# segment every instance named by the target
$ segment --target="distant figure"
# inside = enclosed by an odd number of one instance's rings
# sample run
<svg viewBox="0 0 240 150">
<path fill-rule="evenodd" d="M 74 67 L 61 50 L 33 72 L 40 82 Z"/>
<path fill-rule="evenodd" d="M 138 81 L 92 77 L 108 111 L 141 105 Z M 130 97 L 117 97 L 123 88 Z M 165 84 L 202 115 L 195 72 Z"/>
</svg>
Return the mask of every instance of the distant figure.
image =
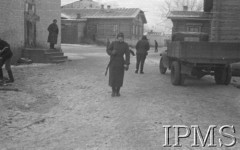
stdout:
<svg viewBox="0 0 240 150">
<path fill-rule="evenodd" d="M 157 54 L 158 50 L 158 43 L 155 39 L 155 51 Z"/>
<path fill-rule="evenodd" d="M 120 89 L 122 86 L 123 85 L 124 73 L 125 69 L 127 71 L 129 67 L 130 61 L 130 55 L 128 43 L 124 42 L 124 34 L 122 33 L 118 33 L 117 38 L 117 40 L 112 42 L 108 48 L 107 50 L 107 54 L 110 55 L 110 61 L 108 65 L 109 69 L 109 86 L 112 87 L 112 95 L 110 96 L 115 97 L 115 96 L 119 97 L 120 95 Z M 124 60 L 124 56 L 125 54 L 125 58 Z"/>
<path fill-rule="evenodd" d="M 139 64 L 140 66 L 140 74 L 144 74 L 143 70 L 146 57 L 148 54 L 148 50 L 149 52 L 150 46 L 148 40 L 146 36 L 144 36 L 143 35 L 142 40 L 139 40 L 136 45 L 136 52 L 137 60 L 135 73 L 138 73 L 139 69 Z"/>
<path fill-rule="evenodd" d="M 3 72 L 2 68 L 5 63 L 5 68 L 7 71 L 9 78 L 10 79 L 5 82 L 9 83 L 13 83 L 14 81 L 14 79 L 11 68 L 11 59 L 13 55 L 12 50 L 11 52 L 10 46 L 7 42 L 1 39 L 0 40 L 0 80 L 1 80 L 0 82 L 3 82 Z"/>
<path fill-rule="evenodd" d="M 48 30 L 49 32 L 48 41 L 50 44 L 50 49 L 55 49 L 54 46 L 56 44 L 57 44 L 58 35 L 59 31 L 57 24 L 57 20 L 55 19 L 54 19 L 52 24 L 49 25 Z"/>
</svg>

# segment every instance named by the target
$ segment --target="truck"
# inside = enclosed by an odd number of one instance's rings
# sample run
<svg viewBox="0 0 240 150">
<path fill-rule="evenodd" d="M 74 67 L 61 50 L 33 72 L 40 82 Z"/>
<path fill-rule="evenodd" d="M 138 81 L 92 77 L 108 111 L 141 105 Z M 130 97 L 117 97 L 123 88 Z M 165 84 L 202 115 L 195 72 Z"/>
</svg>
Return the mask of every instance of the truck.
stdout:
<svg viewBox="0 0 240 150">
<path fill-rule="evenodd" d="M 183 85 L 186 78 L 190 76 L 196 77 L 196 78 L 200 79 L 206 75 L 214 76 L 215 82 L 217 84 L 226 85 L 230 84 L 232 76 L 232 72 L 231 65 L 233 63 L 240 62 L 240 43 L 232 43 L 212 42 L 208 42 L 208 35 L 204 33 L 198 32 L 199 33 L 191 32 L 178 32 L 173 34 L 172 41 L 167 44 L 167 50 L 161 53 L 160 56 L 159 66 L 159 70 L 161 74 L 165 74 L 168 69 L 171 71 L 171 83 L 174 85 Z"/>
</svg>

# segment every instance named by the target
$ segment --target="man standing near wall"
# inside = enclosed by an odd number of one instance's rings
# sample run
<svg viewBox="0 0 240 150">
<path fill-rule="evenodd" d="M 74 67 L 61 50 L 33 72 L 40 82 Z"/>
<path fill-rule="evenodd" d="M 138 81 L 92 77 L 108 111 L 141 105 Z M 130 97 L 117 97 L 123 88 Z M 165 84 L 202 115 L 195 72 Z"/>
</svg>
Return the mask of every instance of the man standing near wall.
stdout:
<svg viewBox="0 0 240 150">
<path fill-rule="evenodd" d="M 58 35 L 59 31 L 57 24 L 57 20 L 55 19 L 54 19 L 52 24 L 49 25 L 48 30 L 49 32 L 48 41 L 50 44 L 50 49 L 55 49 L 54 46 L 56 44 L 57 44 Z"/>
<path fill-rule="evenodd" d="M 140 74 L 144 74 L 143 70 L 146 57 L 148 53 L 148 51 L 150 48 L 150 46 L 148 40 L 146 36 L 144 36 L 143 35 L 142 40 L 138 41 L 136 47 L 136 59 L 137 57 L 136 69 L 135 73 L 138 73 L 139 69 L 139 65 L 140 67 Z"/>
</svg>

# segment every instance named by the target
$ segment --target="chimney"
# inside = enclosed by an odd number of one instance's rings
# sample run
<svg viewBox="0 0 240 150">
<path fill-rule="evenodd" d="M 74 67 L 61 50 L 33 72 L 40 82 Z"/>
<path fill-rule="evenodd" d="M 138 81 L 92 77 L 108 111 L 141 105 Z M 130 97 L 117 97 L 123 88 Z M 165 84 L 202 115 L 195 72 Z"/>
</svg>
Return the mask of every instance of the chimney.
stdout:
<svg viewBox="0 0 240 150">
<path fill-rule="evenodd" d="M 102 3 L 101 7 L 102 11 L 104 9 L 104 5 Z"/>
<path fill-rule="evenodd" d="M 188 6 L 183 6 L 183 11 L 188 11 Z"/>
<path fill-rule="evenodd" d="M 109 4 L 107 7 L 107 12 L 110 12 L 111 6 Z"/>
</svg>

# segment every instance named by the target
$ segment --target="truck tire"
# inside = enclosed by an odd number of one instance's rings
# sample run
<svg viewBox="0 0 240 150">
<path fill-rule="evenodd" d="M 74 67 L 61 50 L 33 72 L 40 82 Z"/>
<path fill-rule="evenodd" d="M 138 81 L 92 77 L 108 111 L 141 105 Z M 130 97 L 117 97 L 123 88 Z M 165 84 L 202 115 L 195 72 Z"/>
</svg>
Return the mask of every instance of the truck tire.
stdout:
<svg viewBox="0 0 240 150">
<path fill-rule="evenodd" d="M 215 69 L 214 75 L 215 83 L 221 85 L 219 84 L 224 84 L 226 80 L 226 73 L 225 68 L 219 68 Z"/>
<path fill-rule="evenodd" d="M 181 67 L 179 66 L 181 66 L 179 62 L 175 61 L 174 61 L 171 66 L 171 81 L 173 85 L 181 85 L 182 83 L 181 78 L 182 80 L 181 75 Z"/>
<path fill-rule="evenodd" d="M 161 58 L 160 61 L 159 66 L 159 70 L 161 74 L 165 74 L 167 70 L 168 69 L 164 67 L 163 62 L 163 58 Z"/>
<path fill-rule="evenodd" d="M 224 83 L 225 85 L 229 85 L 231 83 L 232 73 L 231 67 L 232 66 L 228 65 L 225 70 L 226 70 L 226 79 Z"/>
<path fill-rule="evenodd" d="M 227 65 L 229 66 L 223 68 L 219 68 L 215 70 L 215 74 L 214 75 L 216 84 L 229 85 L 231 81 L 232 75 L 232 73 L 230 65 Z"/>
</svg>

